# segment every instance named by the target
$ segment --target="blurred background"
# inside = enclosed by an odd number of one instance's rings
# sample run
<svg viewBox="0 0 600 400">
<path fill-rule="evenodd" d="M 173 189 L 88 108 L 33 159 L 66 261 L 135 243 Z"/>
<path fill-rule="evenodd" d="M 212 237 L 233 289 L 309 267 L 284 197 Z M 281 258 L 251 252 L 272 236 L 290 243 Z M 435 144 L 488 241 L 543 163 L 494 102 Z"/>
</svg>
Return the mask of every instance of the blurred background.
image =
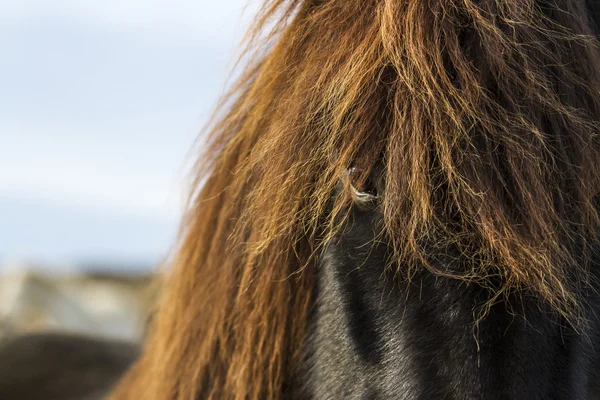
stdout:
<svg viewBox="0 0 600 400">
<path fill-rule="evenodd" d="M 146 315 L 159 288 L 148 284 L 172 244 L 182 210 L 186 173 L 195 156 L 190 150 L 224 88 L 241 39 L 257 5 L 244 0 L 2 0 L 0 8 L 0 335 L 47 329 L 86 332 L 127 339 L 140 340 Z"/>
</svg>

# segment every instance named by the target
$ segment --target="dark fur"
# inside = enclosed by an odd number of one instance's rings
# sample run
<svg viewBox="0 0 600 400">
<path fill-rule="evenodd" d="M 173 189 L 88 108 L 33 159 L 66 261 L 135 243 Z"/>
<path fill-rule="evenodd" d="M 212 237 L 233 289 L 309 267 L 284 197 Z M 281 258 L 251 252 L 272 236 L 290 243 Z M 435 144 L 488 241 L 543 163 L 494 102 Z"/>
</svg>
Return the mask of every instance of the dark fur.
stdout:
<svg viewBox="0 0 600 400">
<path fill-rule="evenodd" d="M 138 353 L 138 347 L 132 343 L 66 334 L 39 333 L 20 336 L 3 340 L 0 344 L 0 400 L 99 400 L 103 398 L 135 359 Z"/>
<path fill-rule="evenodd" d="M 527 293 L 513 293 L 505 299 L 501 298 L 490 308 L 485 318 L 479 320 L 478 315 L 494 289 L 434 275 L 424 270 L 408 281 L 407 277 L 391 273 L 402 269 L 395 266 L 386 267 L 390 249 L 385 241 L 380 241 L 381 216 L 376 204 L 371 207 L 355 206 L 342 234 L 327 246 L 321 258 L 317 300 L 309 343 L 306 391 L 309 397 L 320 399 L 334 398 L 432 400 L 443 399 L 521 399 L 525 400 L 600 399 L 600 325 L 597 319 L 600 309 L 597 283 L 582 295 L 587 307 L 586 314 L 594 316 L 586 327 L 577 332 L 564 320 Z M 461 266 L 461 256 L 448 249 L 436 250 L 431 246 L 431 259 L 440 264 Z M 587 3 L 596 28 L 600 26 L 600 2 L 591 0 Z M 592 258 L 591 271 L 594 282 L 600 273 L 600 248 Z"/>
<path fill-rule="evenodd" d="M 410 282 L 404 276 L 392 275 L 391 271 L 402 270 L 392 266 L 385 270 L 389 249 L 386 243 L 376 239 L 380 229 L 381 217 L 375 203 L 372 207 L 355 206 L 350 219 L 339 236 L 328 245 L 321 259 L 317 301 L 309 347 L 307 386 L 309 397 L 317 399 L 403 399 L 418 400 L 457 399 L 521 399 L 525 400 L 574 399 L 598 399 L 600 355 L 597 351 L 600 328 L 597 320 L 592 320 L 586 331 L 577 333 L 545 306 L 528 294 L 512 295 L 495 303 L 485 318 L 477 323 L 476 316 L 489 298 L 489 289 L 448 278 L 438 277 L 424 271 L 414 276 Z M 436 251 L 431 249 L 432 258 L 447 265 L 453 263 L 460 269 L 461 257 L 446 249 L 436 258 Z M 592 290 L 586 296 L 594 315 L 600 310 L 597 296 Z M 600 260 L 597 254 L 592 266 L 595 276 L 600 268 Z"/>
</svg>

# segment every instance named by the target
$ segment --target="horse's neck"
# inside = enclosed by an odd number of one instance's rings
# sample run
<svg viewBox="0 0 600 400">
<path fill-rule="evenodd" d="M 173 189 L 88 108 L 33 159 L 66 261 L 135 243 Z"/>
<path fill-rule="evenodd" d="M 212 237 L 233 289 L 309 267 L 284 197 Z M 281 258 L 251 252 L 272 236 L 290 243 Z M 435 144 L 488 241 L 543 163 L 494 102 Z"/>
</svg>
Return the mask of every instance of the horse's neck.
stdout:
<svg viewBox="0 0 600 400">
<path fill-rule="evenodd" d="M 396 399 L 578 399 L 597 398 L 590 390 L 595 361 L 593 353 L 594 331 L 587 336 L 576 334 L 557 323 L 533 300 L 523 299 L 518 309 L 511 310 L 505 301 L 499 301 L 477 325 L 475 309 L 485 302 L 482 288 L 428 275 L 414 278 L 410 285 L 382 278 L 382 274 L 364 266 L 359 268 L 348 258 L 331 256 L 331 252 L 321 264 L 317 301 L 309 343 L 307 388 L 312 397 L 320 399 L 354 398 L 361 399 L 391 398 Z"/>
</svg>

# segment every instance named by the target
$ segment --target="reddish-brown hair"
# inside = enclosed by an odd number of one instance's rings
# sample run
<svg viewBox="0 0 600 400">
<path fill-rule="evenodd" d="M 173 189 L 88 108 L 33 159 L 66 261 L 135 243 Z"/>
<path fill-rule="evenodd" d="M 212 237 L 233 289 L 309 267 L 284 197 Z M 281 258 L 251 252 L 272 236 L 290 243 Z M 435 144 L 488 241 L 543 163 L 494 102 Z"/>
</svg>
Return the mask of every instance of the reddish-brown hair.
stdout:
<svg viewBox="0 0 600 400">
<path fill-rule="evenodd" d="M 150 400 L 212 398 L 258 399 L 282 397 L 283 388 L 297 370 L 305 338 L 315 272 L 315 253 L 343 219 L 347 198 L 339 195 L 333 202 L 333 212 L 327 212 L 336 184 L 349 165 L 362 165 L 364 172 L 379 162 L 385 184 L 380 206 L 383 216 L 383 234 L 393 250 L 392 264 L 401 269 L 428 268 L 434 273 L 485 285 L 500 278 L 504 284 L 495 294 L 527 291 L 573 322 L 582 318 L 579 291 L 586 282 L 591 240 L 598 233 L 598 214 L 593 201 L 599 190 L 600 55 L 584 0 L 267 0 L 249 35 L 248 67 L 219 109 L 200 160 L 191 201 L 154 324 L 143 356 L 117 389 L 112 399 Z M 423 242 L 457 248 L 470 263 L 468 269 L 450 270 L 428 261 Z"/>
</svg>

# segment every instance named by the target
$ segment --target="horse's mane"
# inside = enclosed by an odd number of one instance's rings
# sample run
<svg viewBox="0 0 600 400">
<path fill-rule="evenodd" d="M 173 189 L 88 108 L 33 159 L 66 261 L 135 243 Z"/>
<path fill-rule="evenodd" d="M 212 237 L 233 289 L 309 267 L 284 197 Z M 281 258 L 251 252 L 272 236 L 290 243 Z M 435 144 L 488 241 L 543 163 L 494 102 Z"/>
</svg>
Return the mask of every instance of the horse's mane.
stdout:
<svg viewBox="0 0 600 400">
<path fill-rule="evenodd" d="M 382 235 L 391 245 L 393 266 L 409 274 L 417 268 L 490 287 L 490 301 L 508 292 L 534 295 L 572 323 L 585 317 L 579 292 L 588 280 L 587 268 L 599 222 L 594 200 L 600 189 L 600 55 L 585 0 L 267 0 L 248 36 L 247 69 L 219 108 L 198 166 L 193 193 L 160 307 L 144 355 L 115 392 L 113 399 L 279 398 L 297 371 L 312 303 L 316 253 L 346 218 L 347 196 L 332 197 L 341 175 L 352 164 L 365 172 L 378 163 L 383 166 L 384 192 L 381 197 Z M 429 249 L 454 249 L 463 260 L 460 267 L 444 267 L 428 256 Z"/>
</svg>

